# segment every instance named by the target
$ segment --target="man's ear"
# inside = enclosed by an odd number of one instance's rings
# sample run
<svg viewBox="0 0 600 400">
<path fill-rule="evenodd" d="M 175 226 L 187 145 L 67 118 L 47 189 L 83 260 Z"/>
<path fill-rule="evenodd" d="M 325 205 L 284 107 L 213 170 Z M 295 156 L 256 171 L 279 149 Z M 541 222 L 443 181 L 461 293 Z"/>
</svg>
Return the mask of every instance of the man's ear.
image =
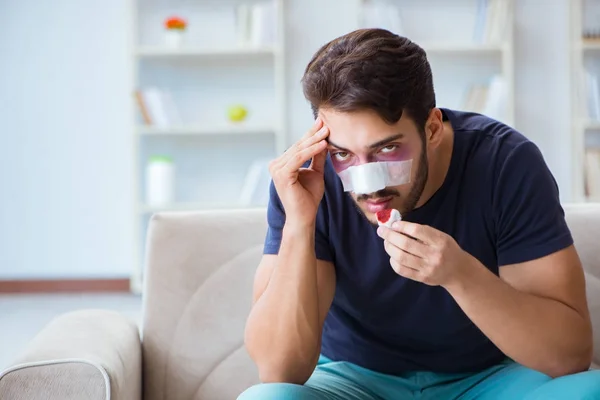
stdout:
<svg viewBox="0 0 600 400">
<path fill-rule="evenodd" d="M 425 125 L 425 139 L 429 146 L 436 147 L 439 145 L 442 139 L 442 133 L 444 128 L 443 121 L 443 116 L 441 110 L 438 108 L 433 108 L 430 113 Z"/>
</svg>

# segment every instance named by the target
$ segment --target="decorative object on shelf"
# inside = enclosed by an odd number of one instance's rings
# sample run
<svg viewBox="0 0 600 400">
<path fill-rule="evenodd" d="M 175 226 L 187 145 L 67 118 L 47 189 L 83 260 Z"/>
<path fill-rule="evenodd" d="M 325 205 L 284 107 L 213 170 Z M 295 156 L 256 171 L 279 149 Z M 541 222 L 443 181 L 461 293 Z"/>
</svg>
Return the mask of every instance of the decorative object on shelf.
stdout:
<svg viewBox="0 0 600 400">
<path fill-rule="evenodd" d="M 187 23 L 183 18 L 177 16 L 173 16 L 166 19 L 164 23 L 165 27 L 165 43 L 168 47 L 173 48 L 180 48 L 183 42 Z"/>
<path fill-rule="evenodd" d="M 264 158 L 254 160 L 248 169 L 244 181 L 240 194 L 239 203 L 240 207 L 265 207 L 268 205 L 269 197 L 269 191 L 271 180 L 271 178 L 268 167 L 271 160 L 272 159 Z"/>
<path fill-rule="evenodd" d="M 402 26 L 402 22 L 400 14 L 400 6 L 395 4 L 388 3 L 371 0 L 362 0 L 361 4 L 360 21 L 360 27 L 365 28 L 381 28 L 386 29 L 399 35 L 406 35 Z"/>
<path fill-rule="evenodd" d="M 600 29 L 596 28 L 595 29 L 585 30 L 584 29 L 583 34 L 582 36 L 584 40 L 600 40 Z"/>
<path fill-rule="evenodd" d="M 227 114 L 230 121 L 233 122 L 237 123 L 241 122 L 245 120 L 248 114 L 248 111 L 246 107 L 242 105 L 236 104 L 237 105 L 232 105 L 228 107 Z"/>
<path fill-rule="evenodd" d="M 146 202 L 148 206 L 157 207 L 165 206 L 174 203 L 175 182 L 175 168 L 171 158 L 163 155 L 155 155 L 150 157 L 149 161 L 146 167 Z"/>
<path fill-rule="evenodd" d="M 237 5 L 235 10 L 236 16 L 236 31 L 238 46 L 243 47 L 262 47 L 275 45 L 278 37 L 277 26 L 277 2 L 272 0 L 257 2 L 246 2 Z"/>
<path fill-rule="evenodd" d="M 514 5 L 512 0 L 478 0 L 477 7 L 477 13 L 473 35 L 475 43 L 501 43 L 506 37 L 507 31 L 511 22 L 511 15 L 514 11 L 513 9 Z"/>
<path fill-rule="evenodd" d="M 585 153 L 585 168 L 584 172 L 585 176 L 585 194 L 588 199 L 592 201 L 600 201 L 600 148 L 588 148 Z"/>
<path fill-rule="evenodd" d="M 476 83 L 471 85 L 468 90 L 463 101 L 462 109 L 473 112 L 482 114 L 506 123 L 510 123 L 507 118 L 508 114 L 507 106 L 508 102 L 508 86 L 505 79 L 502 75 L 498 74 L 492 76 L 489 82 L 485 84 L 481 83 Z"/>
<path fill-rule="evenodd" d="M 147 125 L 153 125 L 157 127 L 164 128 L 175 126 L 182 125 L 182 119 L 172 94 L 170 90 L 160 88 L 152 86 L 141 88 L 135 91 L 136 101 L 144 123 Z"/>
</svg>

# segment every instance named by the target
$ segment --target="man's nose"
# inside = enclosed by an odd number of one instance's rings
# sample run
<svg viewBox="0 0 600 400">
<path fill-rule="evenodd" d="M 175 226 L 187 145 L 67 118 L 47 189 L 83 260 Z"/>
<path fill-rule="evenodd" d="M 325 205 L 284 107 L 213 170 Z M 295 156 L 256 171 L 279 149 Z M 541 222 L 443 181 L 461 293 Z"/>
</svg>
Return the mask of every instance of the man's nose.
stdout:
<svg viewBox="0 0 600 400">
<path fill-rule="evenodd" d="M 376 162 L 376 160 L 374 156 L 372 155 L 359 155 L 358 158 L 358 163 L 355 165 L 361 165 L 369 163 Z"/>
</svg>

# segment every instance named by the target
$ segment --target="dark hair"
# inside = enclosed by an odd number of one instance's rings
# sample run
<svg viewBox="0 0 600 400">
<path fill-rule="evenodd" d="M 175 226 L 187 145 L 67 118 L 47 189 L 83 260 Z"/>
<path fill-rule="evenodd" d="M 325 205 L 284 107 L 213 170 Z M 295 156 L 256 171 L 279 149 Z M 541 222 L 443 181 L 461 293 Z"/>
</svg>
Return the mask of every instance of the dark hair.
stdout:
<svg viewBox="0 0 600 400">
<path fill-rule="evenodd" d="M 359 29 L 331 41 L 319 49 L 308 64 L 302 79 L 304 95 L 311 104 L 315 119 L 320 108 L 329 108 L 342 112 L 350 112 L 368 109 L 375 111 L 383 120 L 390 124 L 396 123 L 406 111 L 422 132 L 430 111 L 436 106 L 431 69 L 424 50 L 410 40 L 383 29 Z"/>
</svg>

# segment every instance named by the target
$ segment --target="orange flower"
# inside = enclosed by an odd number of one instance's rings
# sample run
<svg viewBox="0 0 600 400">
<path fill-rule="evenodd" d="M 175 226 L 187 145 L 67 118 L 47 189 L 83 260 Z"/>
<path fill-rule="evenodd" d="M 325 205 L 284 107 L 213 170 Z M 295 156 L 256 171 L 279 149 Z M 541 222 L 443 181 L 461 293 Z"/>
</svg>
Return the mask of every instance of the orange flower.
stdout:
<svg viewBox="0 0 600 400">
<path fill-rule="evenodd" d="M 164 24 L 166 29 L 178 29 L 182 30 L 186 28 L 187 22 L 182 18 L 175 16 L 166 19 Z"/>
</svg>

